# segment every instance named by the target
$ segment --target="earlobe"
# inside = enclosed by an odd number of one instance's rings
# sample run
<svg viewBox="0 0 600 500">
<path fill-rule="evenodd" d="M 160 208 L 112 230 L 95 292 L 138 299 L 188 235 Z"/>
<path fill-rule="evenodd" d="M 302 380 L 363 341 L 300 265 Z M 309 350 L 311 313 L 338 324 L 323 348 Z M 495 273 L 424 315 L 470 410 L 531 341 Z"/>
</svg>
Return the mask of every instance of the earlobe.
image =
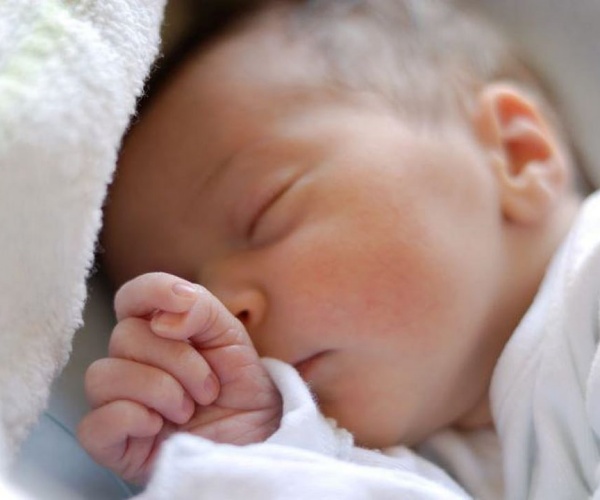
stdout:
<svg viewBox="0 0 600 500">
<path fill-rule="evenodd" d="M 498 183 L 502 213 L 506 219 L 514 223 L 531 225 L 541 221 L 552 210 L 566 186 L 568 174 L 566 160 L 562 154 L 558 139 L 537 104 L 520 90 L 507 84 L 492 84 L 485 87 L 480 94 L 475 121 L 475 125 L 482 144 L 489 154 L 490 163 Z"/>
</svg>

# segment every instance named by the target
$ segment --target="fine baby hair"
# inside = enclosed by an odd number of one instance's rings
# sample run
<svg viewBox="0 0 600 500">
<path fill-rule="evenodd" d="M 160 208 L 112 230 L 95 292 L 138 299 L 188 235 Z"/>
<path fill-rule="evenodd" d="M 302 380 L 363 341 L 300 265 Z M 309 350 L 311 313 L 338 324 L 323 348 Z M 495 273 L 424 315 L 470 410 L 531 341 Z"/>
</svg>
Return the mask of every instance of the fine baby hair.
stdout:
<svg viewBox="0 0 600 500">
<path fill-rule="evenodd" d="M 308 62 L 310 69 L 299 68 L 300 73 L 306 71 L 306 86 L 323 93 L 350 92 L 371 94 L 380 98 L 403 119 L 431 131 L 449 120 L 472 119 L 472 113 L 481 90 L 489 83 L 505 83 L 523 93 L 536 105 L 556 134 L 567 147 L 564 152 L 570 165 L 577 156 L 552 95 L 515 48 L 489 21 L 461 0 L 226 0 L 222 2 L 206 2 L 199 6 L 197 19 L 189 34 L 174 49 L 158 62 L 150 78 L 140 104 L 141 112 L 184 61 L 195 54 L 208 50 L 223 37 L 256 23 L 264 22 L 265 13 L 280 7 L 288 43 L 301 46 L 308 55 L 298 66 Z M 581 192 L 590 191 L 586 181 L 578 170 L 570 168 L 572 179 Z"/>
<path fill-rule="evenodd" d="M 491 82 L 509 82 L 528 94 L 549 114 L 553 116 L 553 106 L 545 88 L 505 38 L 485 19 L 459 1 L 422 0 L 228 0 L 223 2 L 207 2 L 200 9 L 198 20 L 192 32 L 173 52 L 158 63 L 150 83 L 147 97 L 152 95 L 175 67 L 192 52 L 208 48 L 221 37 L 250 23 L 260 23 L 263 12 L 279 6 L 288 6 L 283 17 L 289 40 L 304 46 L 313 56 L 311 62 L 319 71 L 320 80 L 309 83 L 323 89 L 374 93 L 383 97 L 402 117 L 429 123 L 463 115 L 472 108 L 472 101 L 484 85 Z M 552 116 L 553 125 L 559 128 L 559 121 Z"/>
</svg>

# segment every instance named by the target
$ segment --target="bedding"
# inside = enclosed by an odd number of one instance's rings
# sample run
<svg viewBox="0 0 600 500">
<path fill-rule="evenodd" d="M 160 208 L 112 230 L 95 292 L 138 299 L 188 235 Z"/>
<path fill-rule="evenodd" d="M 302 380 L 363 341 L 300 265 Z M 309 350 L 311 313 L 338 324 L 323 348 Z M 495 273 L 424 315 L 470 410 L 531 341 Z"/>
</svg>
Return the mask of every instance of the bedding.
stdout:
<svg viewBox="0 0 600 500">
<path fill-rule="evenodd" d="M 0 200 L 0 232 L 2 244 L 0 267 L 0 431 L 3 436 L 2 463 L 6 466 L 47 403 L 50 385 L 68 358 L 75 329 L 81 325 L 81 316 L 86 294 L 86 278 L 93 262 L 96 234 L 100 226 L 101 206 L 114 166 L 118 147 L 149 68 L 157 53 L 164 0 L 3 0 L 0 4 Z"/>
<path fill-rule="evenodd" d="M 50 387 L 70 356 L 74 333 L 82 324 L 82 313 L 87 295 L 86 283 L 93 265 L 96 236 L 101 224 L 101 205 L 114 168 L 117 151 L 145 79 L 159 49 L 159 31 L 166 0 L 0 0 L 0 237 L 2 242 L 0 272 L 0 467 L 5 476 L 18 476 L 14 464 L 16 453 L 37 421 L 37 427 L 24 448 L 30 458 L 40 456 L 40 442 L 30 441 L 32 436 L 47 436 L 56 416 L 71 434 L 81 408 L 69 408 L 73 390 L 80 391 L 81 370 L 68 367 L 55 385 L 49 409 Z M 513 34 L 562 105 L 568 128 L 581 154 L 582 165 L 595 186 L 600 186 L 600 142 L 595 139 L 595 124 L 600 114 L 600 100 L 594 96 L 600 80 L 596 65 L 600 47 L 595 28 L 600 21 L 600 4 L 593 0 L 580 0 L 576 3 L 553 0 L 464 0 L 489 12 Z M 30 487 L 32 468 L 21 468 L 17 487 L 39 498 L 90 498 L 53 471 L 56 489 Z M 198 454 L 241 463 L 254 453 L 276 461 L 281 459 L 271 443 L 238 456 L 228 447 L 218 447 L 196 440 Z M 193 473 L 190 465 L 169 469 L 167 458 L 163 458 L 154 488 L 145 493 L 146 498 L 169 498 L 160 494 L 163 477 L 166 482 L 172 473 Z M 86 316 L 90 323 L 81 329 L 76 340 L 105 339 L 97 330 L 108 330 L 103 314 Z M 187 440 L 177 439 L 166 450 L 165 457 L 178 448 L 184 455 L 192 449 Z M 127 496 L 133 491 L 118 483 L 101 498 Z M 422 481 L 422 472 L 408 461 L 408 470 L 417 485 Z M 107 472 L 89 467 L 87 486 Z M 307 456 L 296 450 L 288 457 L 294 464 Z M 1 498 L 9 498 L 9 485 L 0 484 Z M 221 477 L 223 487 L 233 487 L 225 475 Z M 94 342 L 94 356 L 105 347 Z M 182 1 L 178 4 L 190 8 L 194 2 Z M 57 443 L 73 438 L 66 433 Z M 324 471 L 332 463 L 324 459 Z M 70 385 L 69 375 L 79 380 Z M 104 484 L 114 484 L 110 476 Z"/>
</svg>

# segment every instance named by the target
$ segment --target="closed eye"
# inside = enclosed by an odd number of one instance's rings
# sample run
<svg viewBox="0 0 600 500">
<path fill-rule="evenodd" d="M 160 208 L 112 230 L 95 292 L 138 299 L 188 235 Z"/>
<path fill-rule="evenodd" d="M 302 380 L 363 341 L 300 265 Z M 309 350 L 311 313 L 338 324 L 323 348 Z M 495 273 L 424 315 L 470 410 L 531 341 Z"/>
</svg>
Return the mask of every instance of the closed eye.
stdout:
<svg viewBox="0 0 600 500">
<path fill-rule="evenodd" d="M 265 216 L 277 203 L 293 185 L 296 179 L 295 177 L 291 177 L 285 183 L 276 186 L 268 193 L 264 197 L 251 219 L 247 232 L 248 239 L 253 239 L 258 227 Z"/>
</svg>

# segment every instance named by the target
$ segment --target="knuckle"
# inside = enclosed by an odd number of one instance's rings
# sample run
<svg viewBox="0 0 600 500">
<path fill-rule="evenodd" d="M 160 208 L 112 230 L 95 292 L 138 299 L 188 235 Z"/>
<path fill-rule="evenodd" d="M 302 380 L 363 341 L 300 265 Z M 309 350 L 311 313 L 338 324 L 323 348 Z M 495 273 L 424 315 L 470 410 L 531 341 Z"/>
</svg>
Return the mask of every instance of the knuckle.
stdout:
<svg viewBox="0 0 600 500">
<path fill-rule="evenodd" d="M 127 429 L 131 428 L 139 417 L 139 410 L 137 404 L 132 401 L 128 401 L 120 400 L 112 403 L 112 410 L 113 414 L 118 415 L 118 419 L 122 428 Z"/>
<path fill-rule="evenodd" d="M 172 346 L 171 351 L 172 363 L 174 367 L 180 368 L 184 370 L 191 366 L 197 365 L 199 356 L 195 349 L 187 343 L 182 342 L 178 342 Z"/>
<path fill-rule="evenodd" d="M 117 311 L 122 304 L 126 302 L 131 294 L 133 293 L 136 283 L 139 277 L 137 277 L 123 284 L 117 291 L 114 298 L 114 307 Z"/>
<path fill-rule="evenodd" d="M 102 424 L 102 419 L 96 410 L 85 415 L 79 423 L 76 429 L 76 437 L 83 447 L 85 449 L 94 456 L 98 457 L 97 452 L 104 445 L 103 440 L 99 438 L 98 431 Z"/>
<path fill-rule="evenodd" d="M 140 289 L 148 290 L 159 289 L 165 286 L 169 286 L 173 281 L 174 277 L 168 273 L 162 272 L 151 272 L 140 275 L 137 279 L 138 281 L 135 283 L 138 293 Z"/>
<path fill-rule="evenodd" d="M 200 295 L 205 296 L 214 297 L 214 295 L 204 286 L 200 284 L 196 284 L 195 286 L 196 286 Z"/>
<path fill-rule="evenodd" d="M 213 330 L 218 325 L 220 320 L 224 319 L 224 314 L 227 314 L 227 310 L 223 307 L 218 299 L 207 290 L 203 289 L 200 294 L 201 300 L 199 305 L 204 309 L 204 318 L 202 328 L 203 331 Z"/>
<path fill-rule="evenodd" d="M 226 329 L 226 334 L 230 340 L 231 344 L 238 345 L 246 345 L 247 336 L 242 324 L 238 322 L 240 324 L 235 324 L 230 327 Z"/>
<path fill-rule="evenodd" d="M 94 434 L 94 428 L 92 418 L 92 414 L 88 414 L 80 421 L 77 427 L 76 431 L 76 435 L 78 440 L 81 444 L 83 448 L 89 451 L 92 447 L 93 438 Z"/>
<path fill-rule="evenodd" d="M 85 391 L 88 396 L 94 396 L 103 388 L 107 378 L 108 373 L 110 373 L 112 364 L 110 359 L 104 358 L 95 361 L 89 366 L 85 373 L 84 382 Z"/>
<path fill-rule="evenodd" d="M 117 362 L 109 357 L 95 361 L 86 370 L 83 382 L 85 395 L 92 408 L 98 408 L 116 398 L 118 394 L 118 389 L 122 385 L 117 383 L 123 376 L 122 366 Z"/>
<path fill-rule="evenodd" d="M 157 400 L 168 402 L 174 402 L 183 397 L 183 390 L 176 381 L 173 376 L 161 370 L 157 370 L 153 376 L 153 391 L 156 396 Z"/>
<path fill-rule="evenodd" d="M 220 311 L 215 302 L 216 300 L 213 296 L 208 293 L 202 293 L 200 296 L 201 300 L 197 302 L 197 307 L 201 310 L 200 323 L 201 324 L 197 325 L 200 331 L 207 332 L 213 330 L 218 323 Z"/>
<path fill-rule="evenodd" d="M 129 357 L 136 346 L 136 341 L 145 327 L 145 321 L 139 318 L 129 317 L 123 319 L 117 323 L 113 330 L 109 341 L 108 350 L 110 356 L 115 356 L 119 355 L 125 357 Z"/>
<path fill-rule="evenodd" d="M 118 311 L 122 310 L 126 304 L 128 304 L 131 298 L 141 293 L 150 291 L 157 286 L 163 285 L 169 281 L 169 275 L 166 273 L 156 272 L 153 272 L 140 275 L 123 284 L 117 291 L 114 298 L 114 309 Z"/>
<path fill-rule="evenodd" d="M 200 293 L 201 300 L 197 302 L 198 312 L 198 320 L 197 329 L 201 332 L 199 340 L 207 340 L 209 339 L 219 345 L 231 345 L 238 344 L 246 346 L 250 341 L 245 327 L 242 322 L 229 311 L 222 302 L 209 292 Z"/>
</svg>

